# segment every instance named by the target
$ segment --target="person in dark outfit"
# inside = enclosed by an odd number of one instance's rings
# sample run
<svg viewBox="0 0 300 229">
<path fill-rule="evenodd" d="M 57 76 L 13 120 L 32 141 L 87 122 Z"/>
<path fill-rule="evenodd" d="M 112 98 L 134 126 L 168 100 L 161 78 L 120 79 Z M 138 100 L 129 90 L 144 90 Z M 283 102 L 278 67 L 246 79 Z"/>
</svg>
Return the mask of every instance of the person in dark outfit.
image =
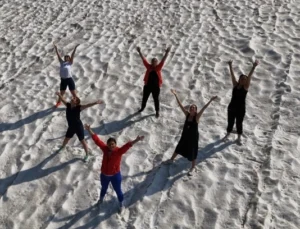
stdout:
<svg viewBox="0 0 300 229">
<path fill-rule="evenodd" d="M 184 114 L 185 114 L 186 118 L 182 133 L 180 140 L 171 158 L 166 162 L 168 163 L 172 163 L 178 154 L 186 158 L 193 163 L 192 164 L 192 165 L 188 175 L 192 175 L 192 173 L 194 169 L 196 164 L 196 160 L 198 152 L 198 142 L 199 138 L 198 125 L 200 118 L 204 111 L 210 104 L 211 102 L 217 98 L 217 96 L 212 97 L 208 103 L 197 113 L 197 106 L 194 104 L 190 105 L 189 111 L 184 108 L 177 96 L 177 94 L 175 90 L 171 90 L 171 92 L 175 95 L 177 102 L 179 105 Z"/>
<path fill-rule="evenodd" d="M 238 134 L 237 143 L 241 145 L 241 136 L 243 133 L 243 120 L 245 115 L 246 109 L 246 98 L 250 84 L 253 73 L 255 69 L 259 63 L 257 60 L 253 63 L 253 66 L 248 76 L 244 75 L 245 74 L 240 75 L 239 79 L 237 82 L 233 71 L 232 64 L 232 60 L 228 62 L 230 70 L 232 83 L 233 85 L 232 98 L 230 103 L 228 107 L 228 118 L 227 133 L 225 137 L 224 138 L 226 141 L 233 128 L 235 122 L 236 122 L 237 134 Z"/>
<path fill-rule="evenodd" d="M 68 129 L 64 139 L 62 147 L 60 149 L 66 148 L 65 147 L 71 138 L 76 134 L 83 147 L 85 151 L 86 155 L 84 159 L 86 162 L 88 159 L 88 147 L 86 142 L 84 139 L 84 130 L 82 122 L 80 118 L 80 112 L 85 109 L 92 106 L 104 103 L 100 100 L 99 100 L 93 103 L 90 103 L 86 105 L 81 105 L 80 103 L 80 99 L 77 97 L 73 97 L 69 103 L 65 101 L 60 92 L 57 92 L 56 94 L 66 107 L 66 117 L 68 124 Z"/>
<path fill-rule="evenodd" d="M 160 88 L 162 84 L 162 80 L 161 71 L 167 57 L 170 51 L 170 47 L 168 48 L 167 49 L 163 58 L 159 64 L 158 65 L 158 61 L 155 57 L 151 60 L 151 64 L 149 64 L 143 55 L 142 55 L 140 47 L 136 47 L 139 54 L 143 61 L 143 63 L 146 68 L 147 69 L 145 74 L 144 81 L 145 84 L 143 90 L 143 96 L 141 108 L 138 112 L 142 112 L 146 106 L 147 101 L 151 93 L 153 97 L 155 106 L 156 114 L 157 119 L 159 116 L 159 100 Z"/>
</svg>

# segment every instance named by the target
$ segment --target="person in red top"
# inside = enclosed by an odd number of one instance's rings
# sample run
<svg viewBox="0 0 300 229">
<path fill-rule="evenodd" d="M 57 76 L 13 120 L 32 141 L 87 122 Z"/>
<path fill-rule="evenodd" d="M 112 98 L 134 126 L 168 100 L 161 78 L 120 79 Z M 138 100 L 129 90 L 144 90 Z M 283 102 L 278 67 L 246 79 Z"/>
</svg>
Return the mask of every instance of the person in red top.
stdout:
<svg viewBox="0 0 300 229">
<path fill-rule="evenodd" d="M 100 205 L 103 201 L 105 195 L 107 191 L 109 183 L 111 182 L 114 189 L 118 197 L 119 203 L 120 203 L 120 207 L 119 211 L 121 212 L 123 208 L 123 193 L 121 189 L 121 183 L 122 177 L 120 171 L 120 167 L 122 155 L 128 151 L 134 144 L 144 139 L 144 136 L 139 136 L 134 140 L 128 142 L 120 148 L 116 146 L 116 141 L 113 137 L 108 139 L 106 144 L 94 133 L 89 125 L 85 123 L 85 129 L 88 131 L 95 143 L 95 144 L 99 146 L 103 153 L 103 157 L 102 162 L 100 179 L 101 185 L 101 189 L 100 198 L 97 204 Z"/>
<path fill-rule="evenodd" d="M 159 64 L 157 58 L 152 58 L 151 63 L 150 65 L 142 54 L 140 47 L 136 47 L 139 54 L 143 61 L 143 63 L 146 68 L 147 69 L 145 74 L 144 81 L 145 84 L 143 90 L 143 96 L 141 108 L 138 112 L 142 112 L 146 106 L 147 101 L 151 93 L 153 97 L 155 106 L 156 114 L 157 119 L 159 116 L 159 100 L 160 88 L 162 84 L 162 80 L 161 71 L 166 59 L 167 58 L 170 51 L 170 47 L 167 48 L 165 54 L 160 63 Z"/>
</svg>

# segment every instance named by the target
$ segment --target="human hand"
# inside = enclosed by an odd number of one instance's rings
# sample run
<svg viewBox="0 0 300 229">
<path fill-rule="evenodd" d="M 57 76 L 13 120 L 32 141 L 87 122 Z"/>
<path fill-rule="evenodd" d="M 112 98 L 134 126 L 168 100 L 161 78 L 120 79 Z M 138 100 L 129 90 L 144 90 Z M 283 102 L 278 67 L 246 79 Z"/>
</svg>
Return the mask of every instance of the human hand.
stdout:
<svg viewBox="0 0 300 229">
<path fill-rule="evenodd" d="M 96 100 L 96 104 L 102 104 L 104 102 L 102 100 L 98 100 L 97 102 Z"/>
<path fill-rule="evenodd" d="M 62 95 L 59 93 L 61 92 L 59 92 L 54 93 L 58 96 Z"/>
<path fill-rule="evenodd" d="M 176 90 L 172 89 L 171 88 L 171 93 L 176 96 L 177 94 Z"/>
<path fill-rule="evenodd" d="M 85 129 L 89 131 L 91 128 L 89 124 L 86 124 L 84 125 Z"/>
<path fill-rule="evenodd" d="M 141 48 L 139 46 L 135 49 L 140 53 L 141 52 Z"/>
<path fill-rule="evenodd" d="M 170 52 L 171 48 L 171 46 L 169 46 L 166 50 L 167 53 Z"/>
<path fill-rule="evenodd" d="M 137 136 L 136 139 L 136 141 L 139 141 L 144 139 L 144 136 Z"/>
<path fill-rule="evenodd" d="M 253 67 L 256 67 L 259 63 L 258 59 L 257 61 L 256 59 L 253 64 Z"/>
<path fill-rule="evenodd" d="M 227 63 L 230 65 L 228 66 L 232 66 L 233 60 L 229 60 Z"/>
<path fill-rule="evenodd" d="M 218 97 L 219 96 L 214 96 L 209 100 L 212 101 L 213 101 L 217 99 Z"/>
</svg>

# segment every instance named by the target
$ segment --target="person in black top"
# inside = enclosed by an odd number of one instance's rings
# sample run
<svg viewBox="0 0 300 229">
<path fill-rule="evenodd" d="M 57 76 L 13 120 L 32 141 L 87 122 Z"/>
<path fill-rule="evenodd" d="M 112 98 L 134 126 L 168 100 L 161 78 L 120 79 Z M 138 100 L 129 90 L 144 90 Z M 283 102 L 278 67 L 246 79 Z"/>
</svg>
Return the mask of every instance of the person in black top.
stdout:
<svg viewBox="0 0 300 229">
<path fill-rule="evenodd" d="M 198 143 L 199 139 L 198 124 L 201 116 L 204 111 L 209 105 L 211 102 L 217 98 L 217 96 L 212 97 L 208 103 L 198 112 L 197 111 L 197 106 L 194 104 L 190 105 L 189 110 L 189 111 L 184 108 L 177 96 L 177 95 L 176 91 L 172 89 L 171 92 L 175 95 L 177 102 L 179 105 L 184 114 L 185 114 L 186 118 L 182 133 L 180 140 L 171 158 L 165 163 L 172 163 L 178 154 L 186 158 L 193 163 L 192 164 L 192 165 L 188 175 L 192 175 L 192 173 L 194 169 L 196 164 L 196 160 L 198 153 Z"/>
<path fill-rule="evenodd" d="M 99 100 L 93 103 L 90 103 L 86 105 L 81 105 L 80 103 L 80 99 L 77 97 L 73 97 L 69 103 L 65 101 L 60 92 L 57 92 L 56 94 L 67 108 L 66 109 L 66 117 L 68 125 L 68 129 L 64 139 L 63 144 L 61 148 L 62 149 L 66 146 L 70 139 L 76 134 L 83 147 L 85 151 L 86 155 L 84 159 L 86 162 L 88 159 L 88 147 L 86 142 L 84 139 L 84 130 L 82 122 L 80 118 L 80 112 L 85 109 L 92 106 L 104 103 L 100 100 Z"/>
<path fill-rule="evenodd" d="M 237 134 L 238 134 L 237 142 L 240 146 L 241 142 L 241 136 L 243 132 L 243 120 L 245 115 L 246 109 L 246 102 L 245 104 L 246 97 L 250 84 L 253 73 L 255 69 L 259 63 L 257 60 L 253 63 L 253 66 L 248 76 L 244 75 L 245 74 L 240 75 L 239 80 L 237 81 L 234 74 L 232 66 L 232 60 L 228 62 L 230 70 L 232 83 L 233 85 L 232 98 L 230 103 L 228 107 L 228 118 L 227 133 L 225 137 L 223 139 L 226 141 L 233 128 L 235 121 L 236 121 Z"/>
</svg>

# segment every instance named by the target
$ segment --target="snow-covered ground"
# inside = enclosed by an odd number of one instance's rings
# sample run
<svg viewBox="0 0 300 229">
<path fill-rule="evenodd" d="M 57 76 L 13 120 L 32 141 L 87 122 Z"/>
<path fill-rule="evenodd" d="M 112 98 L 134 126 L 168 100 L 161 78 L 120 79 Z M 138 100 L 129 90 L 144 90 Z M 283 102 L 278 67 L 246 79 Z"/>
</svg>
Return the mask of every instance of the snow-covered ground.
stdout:
<svg viewBox="0 0 300 229">
<path fill-rule="evenodd" d="M 297 0 L 189 0 L 167 0 L 163 1 L 135 0 L 94 1 L 90 0 L 54 0 L 50 1 L 18 0 L 0 0 L 0 217 L 0 228 L 11 229 L 101 228 L 110 229 L 211 228 L 298 229 L 300 225 L 300 82 L 299 78 L 300 68 L 300 6 Z M 122 215 L 117 214 L 117 199 L 111 187 L 101 210 L 94 206 L 99 196 L 100 183 L 99 178 L 102 156 L 100 150 L 86 133 L 89 146 L 97 156 L 87 164 L 82 161 L 84 151 L 75 136 L 64 153 L 57 153 L 56 149 L 60 146 L 66 131 L 65 111 L 63 107 L 52 110 L 56 98 L 55 93 L 59 88 L 59 65 L 53 47 L 55 41 L 61 53 L 70 53 L 75 45 L 79 43 L 73 66 L 74 78 L 83 104 L 102 98 L 106 104 L 84 110 L 81 116 L 84 123 L 90 123 L 96 132 L 105 141 L 110 136 L 116 137 L 119 145 L 140 135 L 145 135 L 145 140 L 135 145 L 123 158 L 121 166 L 126 209 Z M 222 99 L 211 104 L 202 117 L 199 125 L 200 139 L 196 173 L 191 179 L 185 175 L 191 164 L 180 156 L 172 166 L 161 165 L 162 161 L 170 158 L 180 137 L 185 118 L 170 91 L 171 87 L 177 89 L 179 97 L 186 106 L 193 102 L 201 107 L 215 94 Z M 231 141 L 224 143 L 220 140 L 225 134 L 227 122 L 227 106 L 230 100 L 232 87 L 227 62 L 233 58 L 236 75 L 242 72 L 247 74 L 254 59 L 260 60 L 247 97 L 247 111 L 244 123 L 245 136 L 243 146 L 236 145 L 232 134 Z M 155 119 L 153 100 L 149 99 L 146 110 L 141 114 L 134 114 L 140 107 L 145 70 L 135 48 L 140 45 L 146 58 L 156 57 L 161 58 L 169 44 L 173 47 L 162 73 L 164 81 L 161 91 L 161 118 Z"/>
</svg>

